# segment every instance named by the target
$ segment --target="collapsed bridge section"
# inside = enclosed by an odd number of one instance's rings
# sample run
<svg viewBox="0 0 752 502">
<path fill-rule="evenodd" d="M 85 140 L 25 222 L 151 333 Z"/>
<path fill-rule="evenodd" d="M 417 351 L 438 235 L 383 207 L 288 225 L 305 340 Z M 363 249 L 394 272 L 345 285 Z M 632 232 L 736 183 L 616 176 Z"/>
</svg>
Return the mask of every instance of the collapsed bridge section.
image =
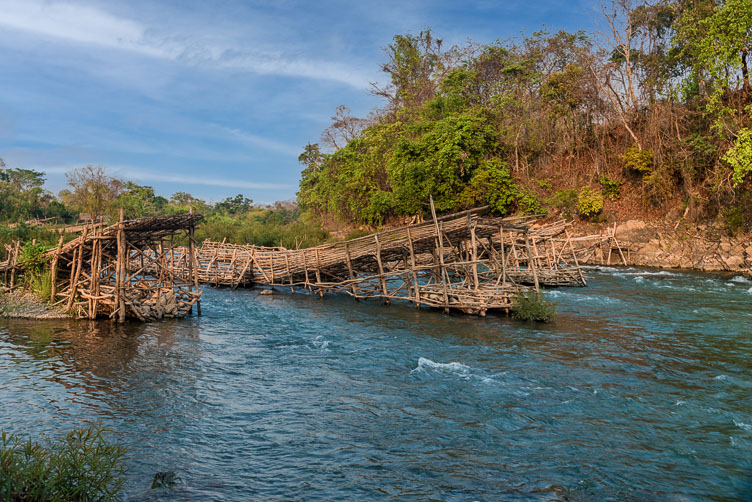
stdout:
<svg viewBox="0 0 752 502">
<path fill-rule="evenodd" d="M 393 299 L 407 300 L 416 304 L 483 315 L 489 310 L 509 310 L 515 308 L 518 295 L 540 290 L 541 286 L 586 285 L 586 279 L 578 264 L 564 222 L 534 227 L 532 217 L 499 218 L 487 216 L 488 207 L 447 215 L 430 221 L 389 230 L 350 240 L 303 249 L 230 244 L 205 241 L 197 254 L 197 274 L 200 282 L 217 286 L 237 287 L 255 285 L 296 288 L 301 287 L 322 294 L 339 290 L 356 298 L 379 298 L 388 303 Z M 175 264 L 174 276 L 188 277 L 192 272 L 185 257 L 191 250 L 185 247 L 170 250 L 169 261 Z M 566 234 L 568 239 L 555 241 L 554 237 Z"/>
</svg>

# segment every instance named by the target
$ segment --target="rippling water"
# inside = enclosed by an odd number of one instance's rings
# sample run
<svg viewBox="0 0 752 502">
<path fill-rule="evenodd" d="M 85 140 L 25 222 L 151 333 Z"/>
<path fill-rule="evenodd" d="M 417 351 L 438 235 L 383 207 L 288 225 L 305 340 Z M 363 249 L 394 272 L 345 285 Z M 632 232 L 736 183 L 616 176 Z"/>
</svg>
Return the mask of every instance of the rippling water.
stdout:
<svg viewBox="0 0 752 502">
<path fill-rule="evenodd" d="M 546 325 L 521 323 L 504 317 L 479 318 L 420 311 L 407 304 L 358 303 L 348 298 L 282 293 L 259 297 L 255 291 L 205 290 L 202 317 L 167 322 L 118 326 L 105 322 L 51 322 L 0 320 L 0 423 L 5 430 L 25 434 L 56 434 L 91 421 L 103 421 L 129 449 L 128 500 L 344 500 L 402 498 L 445 500 L 661 500 L 752 499 L 752 282 L 741 277 L 630 269 L 591 269 L 590 288 L 557 290 L 548 294 L 560 306 L 556 322 Z M 150 490 L 153 474 L 172 469 L 181 479 L 175 489 Z"/>
</svg>

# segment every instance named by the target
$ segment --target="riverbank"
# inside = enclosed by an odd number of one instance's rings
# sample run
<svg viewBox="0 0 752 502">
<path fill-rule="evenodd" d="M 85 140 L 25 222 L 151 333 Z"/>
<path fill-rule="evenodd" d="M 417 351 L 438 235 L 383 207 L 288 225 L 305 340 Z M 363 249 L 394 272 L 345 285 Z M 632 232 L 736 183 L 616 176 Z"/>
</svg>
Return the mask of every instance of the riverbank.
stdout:
<svg viewBox="0 0 752 502">
<path fill-rule="evenodd" d="M 618 241 L 628 265 L 664 268 L 673 268 L 713 272 L 738 272 L 752 278 L 752 235 L 748 234 L 731 237 L 723 234 L 715 228 L 704 225 L 690 226 L 680 225 L 675 228 L 659 223 L 635 219 L 617 223 L 615 229 L 615 236 Z M 605 227 L 598 227 L 594 225 L 578 225 L 576 229 L 576 235 L 591 235 L 606 231 Z M 611 264 L 621 264 L 621 257 L 615 253 L 611 259 Z M 600 258 L 596 255 L 591 262 Z"/>
<path fill-rule="evenodd" d="M 31 293 L 25 293 L 18 290 L 11 292 L 4 288 L 0 287 L 0 317 L 5 318 L 36 319 L 65 319 L 71 317 L 63 311 L 50 306 L 35 295 Z"/>
</svg>

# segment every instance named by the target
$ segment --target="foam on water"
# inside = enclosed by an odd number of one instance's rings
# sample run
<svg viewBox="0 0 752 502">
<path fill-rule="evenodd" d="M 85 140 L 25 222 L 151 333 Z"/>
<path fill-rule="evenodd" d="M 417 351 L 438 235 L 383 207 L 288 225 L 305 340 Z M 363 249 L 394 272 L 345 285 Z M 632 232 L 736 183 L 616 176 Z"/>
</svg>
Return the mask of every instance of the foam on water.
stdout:
<svg viewBox="0 0 752 502">
<path fill-rule="evenodd" d="M 752 283 L 752 280 L 746 277 L 739 275 L 738 276 L 734 276 L 730 281 L 730 282 L 737 283 Z"/>
<path fill-rule="evenodd" d="M 419 357 L 418 362 L 418 366 L 411 371 L 411 374 L 415 372 L 422 372 L 427 370 L 431 370 L 436 372 L 451 373 L 466 378 L 470 376 L 471 367 L 458 362 L 441 363 L 435 362 L 427 358 Z"/>
<path fill-rule="evenodd" d="M 748 424 L 740 421 L 734 420 L 733 419 L 734 424 L 738 427 L 746 431 L 748 431 L 752 432 L 752 424 Z"/>
<path fill-rule="evenodd" d="M 320 335 L 315 338 L 312 341 L 313 347 L 323 352 L 325 352 L 329 351 L 328 346 L 330 345 L 330 341 L 323 338 L 323 335 Z"/>
</svg>

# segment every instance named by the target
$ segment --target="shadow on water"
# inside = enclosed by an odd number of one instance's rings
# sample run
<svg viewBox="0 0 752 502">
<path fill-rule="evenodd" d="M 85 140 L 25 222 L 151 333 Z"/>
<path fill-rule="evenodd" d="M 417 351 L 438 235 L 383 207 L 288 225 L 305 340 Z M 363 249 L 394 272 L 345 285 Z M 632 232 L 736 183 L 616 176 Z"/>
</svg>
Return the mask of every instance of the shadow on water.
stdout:
<svg viewBox="0 0 752 502">
<path fill-rule="evenodd" d="M 130 449 L 128 495 L 130 500 L 369 499 L 641 500 L 745 499 L 752 477 L 752 322 L 752 284 L 738 277 L 630 269 L 593 269 L 589 288 L 553 290 L 548 296 L 558 303 L 559 315 L 552 324 L 527 324 L 499 315 L 480 318 L 420 310 L 407 303 L 354 302 L 350 297 L 283 293 L 258 297 L 255 291 L 205 290 L 203 316 L 172 322 L 124 325 L 70 321 L 0 321 L 0 419 L 8 431 L 38 434 L 66 430 L 87 421 L 103 420 Z M 157 471 L 175 471 L 180 481 L 173 488 L 149 489 Z"/>
</svg>

